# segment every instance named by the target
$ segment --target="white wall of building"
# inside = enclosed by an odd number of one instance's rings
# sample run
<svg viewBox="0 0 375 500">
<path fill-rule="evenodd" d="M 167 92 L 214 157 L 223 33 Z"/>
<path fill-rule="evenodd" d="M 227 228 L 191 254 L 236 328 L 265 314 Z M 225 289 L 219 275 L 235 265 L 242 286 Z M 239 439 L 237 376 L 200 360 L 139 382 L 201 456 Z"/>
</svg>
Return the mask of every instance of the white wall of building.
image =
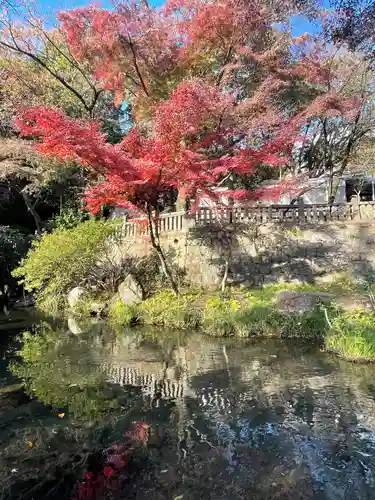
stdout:
<svg viewBox="0 0 375 500">
<path fill-rule="evenodd" d="M 328 180 L 316 180 L 312 179 L 304 186 L 309 188 L 309 190 L 301 196 L 305 204 L 323 204 L 328 203 Z M 260 205 L 289 205 L 296 195 L 296 191 L 292 191 L 289 193 L 284 193 L 276 199 L 269 198 L 265 197 L 256 204 Z M 346 203 L 346 186 L 345 179 L 341 179 L 334 203 Z M 208 208 L 216 206 L 216 201 L 207 197 L 202 197 L 200 201 L 200 206 Z M 220 203 L 223 205 L 229 205 L 229 199 L 225 194 L 226 188 L 221 188 L 218 192 L 220 199 Z M 268 186 L 271 188 L 278 185 L 278 181 L 270 181 L 264 184 L 264 188 Z M 235 202 L 235 206 L 246 205 L 246 202 Z"/>
</svg>

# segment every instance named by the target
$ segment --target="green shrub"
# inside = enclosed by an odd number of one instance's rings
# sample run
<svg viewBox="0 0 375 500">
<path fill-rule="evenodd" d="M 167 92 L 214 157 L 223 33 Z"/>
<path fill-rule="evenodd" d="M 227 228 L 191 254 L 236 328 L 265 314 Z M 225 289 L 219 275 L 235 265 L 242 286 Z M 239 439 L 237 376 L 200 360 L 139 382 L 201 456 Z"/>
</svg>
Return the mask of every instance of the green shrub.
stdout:
<svg viewBox="0 0 375 500">
<path fill-rule="evenodd" d="M 80 207 L 74 204 L 70 203 L 63 207 L 63 208 L 59 214 L 55 215 L 52 221 L 52 226 L 56 229 L 70 229 L 87 220 L 88 218 L 88 213 Z"/>
<path fill-rule="evenodd" d="M 290 332 L 294 330 L 285 327 L 285 323 L 290 319 L 268 306 L 255 305 L 255 306 L 246 307 L 238 314 L 237 321 L 237 333 L 244 337 L 255 336 L 281 336 L 285 330 Z"/>
<path fill-rule="evenodd" d="M 78 301 L 74 308 L 73 307 L 70 311 L 74 316 L 82 318 L 87 318 L 90 316 L 102 316 L 106 311 L 106 307 L 110 297 L 108 294 L 103 293 L 96 295 L 91 294 L 87 292 L 80 296 Z"/>
<path fill-rule="evenodd" d="M 195 303 L 195 297 L 192 295 L 175 296 L 171 291 L 164 291 L 156 294 L 152 297 L 141 303 L 138 307 L 139 313 L 141 320 L 144 324 L 163 326 L 180 329 L 189 328 L 198 328 L 200 321 L 200 313 Z"/>
<path fill-rule="evenodd" d="M 104 247 L 105 241 L 116 230 L 116 224 L 102 221 L 89 220 L 69 229 L 59 229 L 50 234 L 43 234 L 39 241 L 33 243 L 32 247 L 17 269 L 13 273 L 14 277 L 21 278 L 20 282 L 24 284 L 26 290 L 36 293 L 38 306 L 49 312 L 55 312 L 50 309 L 52 301 L 55 309 L 63 309 L 65 305 L 65 296 L 70 289 L 85 282 L 95 270 L 98 256 Z"/>
<path fill-rule="evenodd" d="M 295 314 L 288 316 L 283 328 L 283 336 L 304 338 L 323 339 L 328 327 L 322 308 L 318 305 L 314 310 L 298 314 Z"/>
<path fill-rule="evenodd" d="M 108 312 L 109 321 L 115 325 L 130 326 L 138 322 L 139 322 L 138 314 L 136 306 L 130 306 L 126 304 L 118 297 L 116 299 L 111 301 L 109 305 Z"/>
<path fill-rule="evenodd" d="M 325 345 L 327 350 L 334 352 L 348 359 L 357 360 L 375 360 L 375 311 L 358 310 L 350 311 L 337 315 L 331 322 L 332 326 L 331 330 L 325 339 Z"/>
</svg>

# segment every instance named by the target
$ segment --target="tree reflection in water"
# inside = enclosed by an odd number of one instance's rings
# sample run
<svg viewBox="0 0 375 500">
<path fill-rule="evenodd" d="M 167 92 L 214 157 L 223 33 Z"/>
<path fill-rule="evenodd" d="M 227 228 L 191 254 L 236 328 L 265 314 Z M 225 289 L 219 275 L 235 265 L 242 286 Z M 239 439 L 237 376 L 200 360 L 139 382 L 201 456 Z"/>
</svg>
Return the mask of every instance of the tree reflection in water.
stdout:
<svg viewBox="0 0 375 500">
<path fill-rule="evenodd" d="M 149 331 L 112 332 L 103 324 L 81 329 L 84 333 L 77 335 L 44 324 L 35 335 L 26 335 L 18 359 L 11 364 L 12 372 L 22 379 L 25 390 L 11 391 L 1 402 L 14 398 L 14 405 L 2 403 L 1 463 L 4 498 L 84 498 L 132 498 L 163 499 L 183 495 L 183 499 L 268 498 L 366 499 L 375 497 L 375 437 L 374 366 L 351 365 L 307 348 L 270 341 L 250 344 L 230 344 L 203 337 Z"/>
</svg>

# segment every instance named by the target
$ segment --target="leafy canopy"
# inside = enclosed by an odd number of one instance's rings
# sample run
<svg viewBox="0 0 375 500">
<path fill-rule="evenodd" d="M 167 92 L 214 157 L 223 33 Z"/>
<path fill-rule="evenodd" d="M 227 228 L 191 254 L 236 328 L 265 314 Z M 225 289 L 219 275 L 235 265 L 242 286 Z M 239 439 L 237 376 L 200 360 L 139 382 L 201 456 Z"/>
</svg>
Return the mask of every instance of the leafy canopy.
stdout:
<svg viewBox="0 0 375 500">
<path fill-rule="evenodd" d="M 169 0 L 162 9 L 151 8 L 147 2 L 127 1 L 118 3 L 113 11 L 92 7 L 70 10 L 60 14 L 61 30 L 75 59 L 87 67 L 104 88 L 114 92 L 117 106 L 125 100 L 132 111 L 133 127 L 123 141 L 115 145 L 110 144 L 97 122 L 76 120 L 55 110 L 39 107 L 26 111 L 17 122 L 22 134 L 39 138 L 39 151 L 47 155 L 76 161 L 100 175 L 103 180 L 88 189 L 86 200 L 89 209 L 95 213 L 105 204 L 136 208 L 141 211 L 161 210 L 169 193 L 179 191 L 197 199 L 202 192 L 214 196 L 217 185 L 228 185 L 232 198 L 256 200 L 265 195 L 264 190 L 233 189 L 235 179 L 239 177 L 255 177 L 265 165 L 274 168 L 276 177 L 280 168 L 290 167 L 292 149 L 303 128 L 316 116 L 343 116 L 351 114 L 356 105 L 355 96 L 343 96 L 330 85 L 332 77 L 331 57 L 315 39 L 304 36 L 294 40 L 288 30 L 276 30 L 273 23 L 287 21 L 297 8 L 293 2 L 277 6 L 243 0 Z M 278 196 L 283 189 L 290 189 L 294 181 L 287 181 L 273 192 L 267 190 L 268 196 Z"/>
</svg>

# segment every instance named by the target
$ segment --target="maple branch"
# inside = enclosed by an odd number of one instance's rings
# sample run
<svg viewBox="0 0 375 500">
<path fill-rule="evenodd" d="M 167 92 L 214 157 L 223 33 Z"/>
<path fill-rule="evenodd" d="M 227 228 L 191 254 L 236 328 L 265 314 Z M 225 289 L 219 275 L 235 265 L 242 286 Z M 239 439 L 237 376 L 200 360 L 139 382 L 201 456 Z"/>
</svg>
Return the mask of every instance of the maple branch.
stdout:
<svg viewBox="0 0 375 500">
<path fill-rule="evenodd" d="M 58 46 L 45 31 L 41 30 L 43 34 L 49 42 L 58 52 L 58 53 L 64 57 L 66 61 L 79 71 L 87 83 L 91 88 L 94 92 L 98 90 L 97 89 L 93 83 L 88 78 L 86 73 L 81 67 L 77 60 L 75 59 L 70 50 L 69 45 L 67 45 L 69 54 L 69 58 L 65 52 L 61 50 Z"/>
<path fill-rule="evenodd" d="M 10 189 L 14 189 L 22 198 L 24 201 L 28 211 L 31 215 L 33 218 L 38 235 L 41 231 L 42 220 L 39 215 L 34 208 L 33 204 L 32 204 L 28 195 L 25 190 L 25 188 L 22 189 L 18 188 L 15 184 L 8 181 L 7 184 Z"/>
<path fill-rule="evenodd" d="M 234 46 L 230 45 L 227 51 L 225 58 L 224 57 L 223 67 L 220 72 L 217 80 L 216 85 L 219 86 L 224 75 L 225 71 L 225 67 L 229 62 L 231 55 L 232 55 L 233 47 Z"/>
<path fill-rule="evenodd" d="M 146 86 L 142 76 L 138 65 L 137 58 L 133 42 L 131 40 L 130 35 L 128 41 L 124 36 L 120 35 L 120 40 L 128 45 L 132 53 L 134 66 L 136 72 L 140 82 L 140 87 L 141 85 L 143 89 L 146 96 L 149 97 L 149 94 Z M 137 85 L 139 85 L 138 83 L 137 81 Z"/>
<path fill-rule="evenodd" d="M 91 115 L 97 100 L 97 97 L 91 105 L 87 104 L 83 96 L 62 77 L 57 73 L 50 68 L 40 57 L 28 51 L 21 48 L 14 37 L 11 27 L 9 27 L 11 36 L 14 46 L 0 39 L 0 45 L 11 50 L 11 51 L 22 54 L 28 57 L 45 69 L 49 73 L 57 80 L 66 88 L 72 93 L 76 96 L 83 105 L 86 111 Z"/>
<path fill-rule="evenodd" d="M 96 90 L 98 89 L 93 88 L 93 98 L 89 107 L 89 111 L 90 117 L 93 117 L 93 111 L 95 107 L 101 93 L 105 91 L 102 89 Z"/>
<path fill-rule="evenodd" d="M 362 113 L 362 106 L 364 105 L 365 93 L 364 87 L 362 89 L 361 95 L 362 101 L 361 106 L 359 107 L 354 120 L 353 124 L 352 131 L 348 139 L 343 158 L 341 162 L 341 166 L 338 172 L 338 177 L 342 176 L 348 164 L 350 156 L 354 147 L 356 141 L 367 132 L 362 131 L 362 136 L 361 134 L 356 137 L 356 132 Z M 329 196 L 328 200 L 331 205 L 334 201 L 335 196 L 338 188 L 338 181 L 335 182 L 335 186 L 333 183 L 333 177 L 331 173 L 331 179 Z M 362 83 L 364 77 L 362 74 Z"/>
<path fill-rule="evenodd" d="M 28 9 L 30 16 L 25 18 L 26 23 L 28 24 L 38 31 L 52 46 L 67 62 L 80 72 L 83 77 L 87 83 L 94 91 L 97 90 L 93 83 L 88 79 L 87 75 L 71 52 L 68 44 L 66 43 L 69 56 L 62 50 L 60 48 L 49 35 L 47 31 L 36 24 L 32 20 L 34 14 Z M 7 27 L 11 27 L 9 22 Z"/>
</svg>

